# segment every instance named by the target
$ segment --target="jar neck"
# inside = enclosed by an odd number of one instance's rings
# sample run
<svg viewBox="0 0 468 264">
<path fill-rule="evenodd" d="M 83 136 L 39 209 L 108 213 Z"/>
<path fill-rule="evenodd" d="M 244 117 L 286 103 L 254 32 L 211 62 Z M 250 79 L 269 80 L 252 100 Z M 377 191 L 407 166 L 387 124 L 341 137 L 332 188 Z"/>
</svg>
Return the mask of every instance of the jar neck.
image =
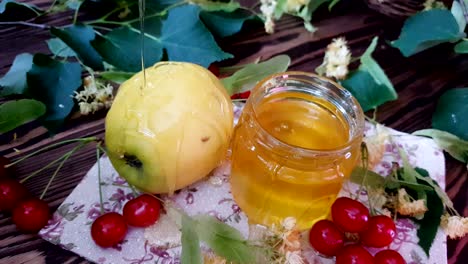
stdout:
<svg viewBox="0 0 468 264">
<path fill-rule="evenodd" d="M 322 157 L 324 158 L 329 157 L 346 156 L 353 147 L 361 142 L 364 128 L 364 115 L 360 106 L 350 92 L 346 90 L 336 83 L 316 75 L 303 72 L 285 72 L 267 78 L 258 83 L 254 89 L 245 106 L 244 113 L 248 113 L 243 121 L 250 126 L 252 133 L 256 133 L 257 143 L 271 153 L 292 161 L 302 162 L 313 158 Z M 310 98 L 317 98 L 333 107 L 343 118 L 349 128 L 348 140 L 345 144 L 329 149 L 315 149 L 305 148 L 289 144 L 275 137 L 266 129 L 261 125 L 258 119 L 259 108 L 266 98 L 289 91 L 289 95 L 296 94 L 303 100 L 306 95 Z M 292 97 L 288 99 L 296 99 Z"/>
</svg>

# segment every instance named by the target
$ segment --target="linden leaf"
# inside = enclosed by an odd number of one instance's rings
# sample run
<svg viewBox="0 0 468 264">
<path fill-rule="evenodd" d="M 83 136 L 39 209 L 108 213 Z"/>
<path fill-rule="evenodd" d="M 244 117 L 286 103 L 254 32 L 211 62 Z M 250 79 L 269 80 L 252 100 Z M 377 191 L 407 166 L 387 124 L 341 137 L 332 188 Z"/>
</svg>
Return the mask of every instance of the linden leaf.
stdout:
<svg viewBox="0 0 468 264">
<path fill-rule="evenodd" d="M 407 57 L 442 43 L 449 42 L 455 42 L 462 38 L 465 34 L 461 31 L 458 23 L 450 11 L 442 9 L 431 9 L 431 10 L 420 12 L 408 18 L 405 22 L 398 39 L 392 42 L 393 46 L 399 49 L 404 56 Z"/>
<path fill-rule="evenodd" d="M 0 79 L 0 96 L 5 96 L 15 94 L 22 94 L 27 87 L 26 74 L 32 67 L 33 57 L 30 53 L 23 53 L 18 55 L 17 55 L 11 67 L 7 73 Z"/>
<path fill-rule="evenodd" d="M 29 122 L 38 118 L 44 114 L 46 110 L 46 108 L 43 103 L 32 99 L 23 99 L 15 101 L 9 101 L 0 105 L 0 133 L 4 133 L 10 131 L 19 126 Z"/>
<path fill-rule="evenodd" d="M 239 9 L 232 12 L 225 12 L 221 11 L 215 12 L 207 12 L 205 11 L 201 12 L 201 18 L 206 26 L 211 32 L 220 37 L 225 37 L 233 35 L 239 32 L 246 21 L 254 18 L 255 16 L 243 9 Z"/>
<path fill-rule="evenodd" d="M 221 1 L 203 0 L 192 0 L 192 4 L 193 3 L 199 6 L 204 10 L 209 11 L 219 11 L 232 12 L 236 10 L 242 6 L 236 1 L 232 0 L 228 2 Z"/>
<path fill-rule="evenodd" d="M 434 114 L 432 118 L 432 126 L 433 128 L 449 132 L 459 137 L 464 140 L 468 140 L 468 122 L 465 120 L 468 116 L 468 88 L 458 88 L 449 90 L 442 95 L 439 100 Z"/>
<path fill-rule="evenodd" d="M 140 31 L 131 27 L 125 26 L 113 30 L 102 37 L 98 37 L 91 42 L 93 46 L 99 53 L 105 61 L 122 70 L 130 72 L 137 72 L 142 70 L 141 59 L 141 54 Z M 160 60 L 162 56 L 162 46 L 160 42 L 154 39 L 154 36 L 150 35 L 150 33 L 145 33 L 144 42 L 145 67 L 149 67 Z"/>
<path fill-rule="evenodd" d="M 164 21 L 161 32 L 161 40 L 167 52 L 169 60 L 178 61 L 183 61 L 195 63 L 207 68 L 212 62 L 232 58 L 231 54 L 223 52 L 217 44 L 211 34 L 199 19 L 200 9 L 197 5 L 185 5 L 169 10 L 167 19 Z"/>
<path fill-rule="evenodd" d="M 43 13 L 41 9 L 36 6 L 32 4 L 23 3 L 12 0 L 2 0 L 0 3 L 0 21 L 17 21 L 26 20 L 27 18 L 31 18 L 39 15 Z"/>
<path fill-rule="evenodd" d="M 204 215 L 201 215 L 194 218 L 197 222 L 197 232 L 201 240 L 205 242 L 216 254 L 225 258 L 229 262 L 250 264 L 254 258 L 253 249 L 247 245 L 246 241 L 238 230 L 224 223 L 219 221 L 213 217 Z"/>
<path fill-rule="evenodd" d="M 197 223 L 192 219 L 187 216 L 188 215 L 182 214 L 182 226 L 181 230 L 182 234 L 181 239 L 182 248 L 181 257 L 181 264 L 202 264 L 203 262 L 200 246 L 199 238 L 195 228 Z"/>
<path fill-rule="evenodd" d="M 412 133 L 413 135 L 431 137 L 435 142 L 438 146 L 447 152 L 453 157 L 461 162 L 468 163 L 468 141 L 463 140 L 456 136 L 447 132 L 435 129 L 425 129 L 423 130 L 419 130 Z"/>
<path fill-rule="evenodd" d="M 235 94 L 241 91 L 250 89 L 252 85 L 272 74 L 286 71 L 291 61 L 288 55 L 280 55 L 272 58 L 266 61 L 259 63 L 246 64 L 243 68 L 235 72 L 232 76 L 222 79 L 221 81 L 227 90 L 230 95 Z M 245 85 L 251 85 L 245 90 Z"/>
<path fill-rule="evenodd" d="M 52 38 L 46 41 L 46 42 L 50 51 L 56 56 L 65 58 L 68 57 L 72 57 L 76 56 L 76 53 L 66 44 L 59 38 Z"/>
<path fill-rule="evenodd" d="M 362 184 L 369 187 L 374 188 L 376 189 L 384 186 L 385 184 L 385 178 L 382 176 L 370 170 L 367 170 L 362 167 L 356 166 L 353 170 L 350 177 L 350 181 L 357 184 Z M 366 178 L 364 179 L 365 174 Z"/>
<path fill-rule="evenodd" d="M 341 82 L 341 83 L 346 89 L 350 91 L 360 104 L 364 112 L 375 108 L 379 106 L 388 101 L 395 99 L 395 95 L 392 89 L 383 84 L 379 84 L 372 76 L 369 72 L 361 70 L 357 70 L 350 75 L 347 79 Z"/>
<path fill-rule="evenodd" d="M 84 64 L 94 69 L 99 70 L 103 69 L 103 64 L 102 59 L 98 52 L 91 46 L 91 42 L 95 39 L 96 35 L 92 27 L 78 24 L 67 27 L 61 29 L 57 28 L 52 28 L 51 33 L 59 38 L 75 52 Z"/>
<path fill-rule="evenodd" d="M 71 111 L 74 105 L 73 96 L 74 92 L 81 86 L 81 67 L 79 63 L 63 62 L 55 60 L 43 54 L 35 54 L 33 60 L 33 64 L 30 71 L 27 74 L 27 80 L 28 86 L 26 93 L 31 97 L 45 104 L 47 109 L 43 122 L 44 126 L 53 132 L 62 124 Z"/>
<path fill-rule="evenodd" d="M 456 53 L 463 54 L 467 54 L 468 52 L 468 39 L 464 39 L 464 40 L 460 42 L 456 45 L 455 44 L 454 50 Z"/>
</svg>

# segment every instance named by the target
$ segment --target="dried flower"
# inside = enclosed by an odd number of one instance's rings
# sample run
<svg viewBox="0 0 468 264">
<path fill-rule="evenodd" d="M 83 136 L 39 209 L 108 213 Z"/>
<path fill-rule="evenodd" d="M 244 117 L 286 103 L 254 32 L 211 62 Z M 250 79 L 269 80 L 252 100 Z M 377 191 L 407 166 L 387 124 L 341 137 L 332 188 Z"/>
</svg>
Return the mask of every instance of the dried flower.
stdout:
<svg viewBox="0 0 468 264">
<path fill-rule="evenodd" d="M 386 204 L 388 200 L 387 195 L 384 189 L 382 188 L 377 188 L 375 189 L 369 189 L 368 192 L 368 196 L 370 200 L 370 204 L 371 204 L 373 208 L 381 210 L 385 204 Z"/>
<path fill-rule="evenodd" d="M 428 209 L 427 208 L 423 199 L 415 200 L 410 197 L 404 188 L 400 188 L 398 191 L 398 196 L 397 211 L 402 215 L 407 215 L 415 217 L 423 215 Z"/>
<path fill-rule="evenodd" d="M 203 263 L 208 264 L 227 264 L 227 263 L 226 259 L 223 258 L 212 253 L 206 253 L 202 255 L 204 260 Z"/>
<path fill-rule="evenodd" d="M 260 1 L 261 3 L 260 10 L 264 17 L 264 23 L 265 31 L 270 34 L 274 32 L 275 23 L 274 22 L 274 14 L 277 4 L 277 0 L 262 0 Z"/>
<path fill-rule="evenodd" d="M 84 88 L 81 92 L 76 92 L 74 97 L 78 102 L 81 114 L 86 115 L 93 113 L 101 109 L 110 107 L 112 103 L 113 99 L 113 87 L 109 84 L 104 85 L 103 83 L 99 82 L 92 76 L 88 76 L 83 80 Z"/>
<path fill-rule="evenodd" d="M 385 150 L 385 143 L 390 136 L 386 127 L 377 123 L 376 128 L 376 132 L 374 135 L 370 136 L 364 138 L 364 143 L 365 141 L 368 151 L 368 167 L 373 168 L 380 163 L 383 157 Z"/>
<path fill-rule="evenodd" d="M 333 40 L 327 47 L 327 50 L 322 65 L 317 68 L 317 72 L 321 75 L 325 74 L 328 77 L 333 77 L 337 79 L 344 79 L 348 73 L 348 66 L 351 60 L 351 53 L 344 38 L 338 38 Z"/>
<path fill-rule="evenodd" d="M 305 263 L 302 256 L 301 251 L 290 251 L 286 252 L 285 260 L 284 264 L 303 264 Z"/>
<path fill-rule="evenodd" d="M 424 10 L 439 9 L 446 9 L 446 7 L 444 3 L 440 1 L 434 0 L 426 0 L 423 5 L 424 6 Z"/>
<path fill-rule="evenodd" d="M 467 217 L 455 216 L 451 216 L 447 214 L 446 214 L 441 217 L 441 225 L 447 235 L 452 239 L 462 238 L 464 236 L 468 233 L 468 219 Z"/>
</svg>

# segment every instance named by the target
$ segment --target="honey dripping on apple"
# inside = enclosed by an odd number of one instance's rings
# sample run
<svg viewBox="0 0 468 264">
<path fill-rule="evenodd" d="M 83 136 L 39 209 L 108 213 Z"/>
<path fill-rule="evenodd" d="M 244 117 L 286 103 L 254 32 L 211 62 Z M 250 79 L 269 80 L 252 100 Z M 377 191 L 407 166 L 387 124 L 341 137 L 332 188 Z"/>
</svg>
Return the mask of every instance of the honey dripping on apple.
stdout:
<svg viewBox="0 0 468 264">
<path fill-rule="evenodd" d="M 145 62 L 145 53 L 144 51 L 145 47 L 144 43 L 145 33 L 145 24 L 144 26 L 145 18 L 145 0 L 138 0 L 139 13 L 140 31 L 140 47 L 141 65 L 143 73 L 143 84 L 140 88 L 141 91 L 146 88 L 146 81 Z"/>
</svg>

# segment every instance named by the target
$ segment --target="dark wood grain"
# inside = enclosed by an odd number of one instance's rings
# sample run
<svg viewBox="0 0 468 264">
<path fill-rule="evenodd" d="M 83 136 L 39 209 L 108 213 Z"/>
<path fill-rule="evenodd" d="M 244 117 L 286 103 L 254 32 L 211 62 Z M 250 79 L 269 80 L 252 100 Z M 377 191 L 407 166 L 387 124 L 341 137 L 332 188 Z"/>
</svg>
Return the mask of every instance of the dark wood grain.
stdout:
<svg viewBox="0 0 468 264">
<path fill-rule="evenodd" d="M 387 45 L 385 41 L 394 39 L 399 32 L 400 24 L 363 7 L 351 8 L 352 4 L 343 3 L 340 11 L 320 16 L 314 23 L 319 29 L 315 34 L 307 32 L 299 19 L 287 17 L 277 24 L 277 32 L 272 35 L 265 34 L 260 23 L 248 23 L 239 35 L 220 40 L 223 49 L 235 55 L 235 59 L 223 63 L 228 65 L 250 62 L 258 58 L 266 59 L 278 54 L 288 54 L 292 59 L 291 70 L 313 71 L 322 61 L 325 47 L 334 37 L 345 36 L 349 42 L 354 56 L 360 56 L 375 35 L 381 37 L 375 56 L 394 84 L 399 94 L 399 99 L 384 105 L 378 110 L 378 120 L 386 125 L 404 132 L 412 132 L 416 130 L 430 127 L 432 114 L 435 108 L 437 100 L 444 91 L 457 87 L 468 87 L 468 58 L 461 56 L 455 56 L 450 45 L 443 45 L 409 58 L 405 58 L 396 50 Z M 51 137 L 45 129 L 34 124 L 28 124 L 17 131 L 17 138 L 13 141 L 13 133 L 0 136 L 0 154 L 15 160 L 44 146 L 67 139 L 92 136 L 103 137 L 105 113 L 99 113 L 91 117 L 77 117 L 68 121 L 63 132 Z M 87 263 L 83 258 L 44 241 L 34 235 L 24 235 L 16 231 L 9 215 L 0 214 L 0 263 Z M 45 42 L 50 36 L 47 30 L 22 26 L 0 26 L 0 74 L 4 74 L 10 66 L 16 54 L 23 52 L 48 52 Z M 65 199 L 95 162 L 95 154 L 93 146 L 88 146 L 77 153 L 65 165 L 51 187 L 45 198 L 54 211 Z M 447 193 L 453 200 L 458 211 L 468 216 L 468 176 L 466 166 L 446 155 Z M 22 178 L 70 150 L 75 145 L 71 144 L 52 149 L 16 166 L 16 176 Z M 468 236 L 461 240 L 448 240 L 448 260 L 450 264 L 463 264 L 468 260 Z M 40 195 L 54 169 L 52 168 L 44 171 L 26 183 L 26 187 L 35 195 Z M 57 26 L 70 23 L 72 13 L 44 17 L 34 22 Z M 44 9 L 50 5 L 50 0 L 38 0 L 32 1 Z M 92 16 L 92 10 L 84 9 L 81 15 Z"/>
</svg>

